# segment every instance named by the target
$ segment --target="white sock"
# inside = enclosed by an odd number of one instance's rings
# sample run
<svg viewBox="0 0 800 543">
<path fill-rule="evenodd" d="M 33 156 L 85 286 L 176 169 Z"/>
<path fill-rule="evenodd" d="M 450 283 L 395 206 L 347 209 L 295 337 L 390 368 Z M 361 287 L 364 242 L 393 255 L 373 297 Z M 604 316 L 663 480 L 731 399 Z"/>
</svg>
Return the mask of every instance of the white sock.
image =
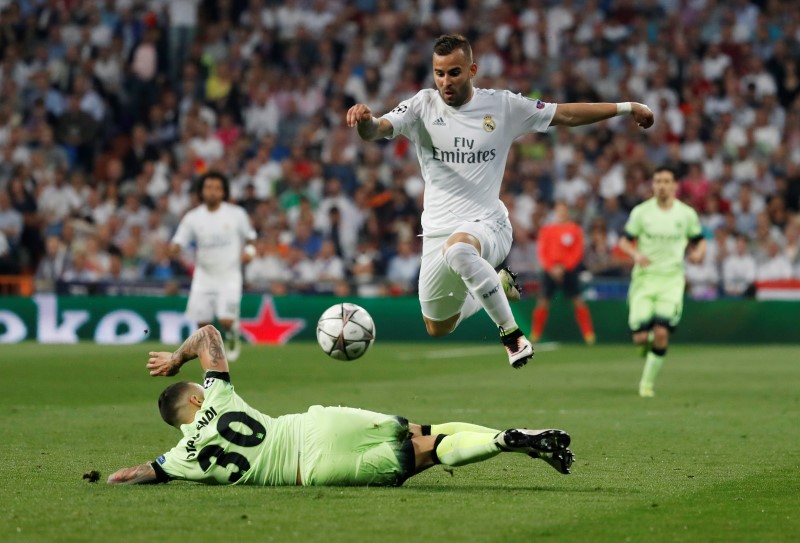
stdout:
<svg viewBox="0 0 800 543">
<path fill-rule="evenodd" d="M 463 305 L 462 306 L 460 315 L 458 321 L 457 319 L 456 327 L 463 321 L 474 314 L 482 308 L 481 304 L 479 303 L 471 292 L 468 292 L 468 295 Z"/>
<path fill-rule="evenodd" d="M 506 330 L 512 329 L 517 327 L 515 320 L 497 274 L 493 267 L 479 255 L 475 247 L 467 243 L 458 242 L 448 247 L 444 254 L 445 260 L 449 267 L 460 276 L 475 299 L 485 310 L 496 325 Z"/>
</svg>

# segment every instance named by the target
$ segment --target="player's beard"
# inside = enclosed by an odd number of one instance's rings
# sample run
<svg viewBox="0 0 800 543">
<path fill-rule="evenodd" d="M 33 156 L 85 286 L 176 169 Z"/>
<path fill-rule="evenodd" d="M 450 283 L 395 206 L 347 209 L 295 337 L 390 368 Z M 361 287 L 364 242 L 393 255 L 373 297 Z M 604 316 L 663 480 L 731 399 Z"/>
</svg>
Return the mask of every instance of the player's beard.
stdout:
<svg viewBox="0 0 800 543">
<path fill-rule="evenodd" d="M 471 96 L 471 86 L 468 80 L 467 82 L 460 86 L 452 86 L 446 89 L 440 89 L 440 95 L 445 103 L 449 106 L 454 107 L 458 107 L 464 104 Z M 445 95 L 445 90 L 452 92 L 453 94 L 449 97 Z"/>
<path fill-rule="evenodd" d="M 204 202 L 208 209 L 212 211 L 213 211 L 219 208 L 221 204 L 222 200 L 215 199 L 211 199 Z"/>
</svg>

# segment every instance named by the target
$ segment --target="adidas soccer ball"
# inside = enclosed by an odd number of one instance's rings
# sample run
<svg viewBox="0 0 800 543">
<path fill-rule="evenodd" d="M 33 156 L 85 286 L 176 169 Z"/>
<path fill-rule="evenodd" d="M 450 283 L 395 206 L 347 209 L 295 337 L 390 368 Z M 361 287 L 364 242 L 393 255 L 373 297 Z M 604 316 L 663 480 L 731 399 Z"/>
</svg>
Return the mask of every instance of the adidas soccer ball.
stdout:
<svg viewBox="0 0 800 543">
<path fill-rule="evenodd" d="M 348 361 L 357 359 L 364 355 L 375 340 L 375 327 L 373 319 L 366 310 L 356 304 L 348 303 L 341 303 L 328 308 L 321 316 L 318 322 L 316 333 L 318 342 L 323 351 L 334 359 Z"/>
</svg>

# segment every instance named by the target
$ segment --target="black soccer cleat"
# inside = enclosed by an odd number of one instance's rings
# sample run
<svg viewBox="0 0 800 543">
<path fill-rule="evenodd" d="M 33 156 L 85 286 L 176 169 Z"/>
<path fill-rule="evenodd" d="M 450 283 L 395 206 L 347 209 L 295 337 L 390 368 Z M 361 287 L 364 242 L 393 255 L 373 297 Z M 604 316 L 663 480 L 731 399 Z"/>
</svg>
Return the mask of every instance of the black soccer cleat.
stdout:
<svg viewBox="0 0 800 543">
<path fill-rule="evenodd" d="M 510 429 L 498 434 L 495 438 L 495 442 L 503 451 L 534 453 L 555 453 L 565 451 L 569 445 L 571 440 L 570 435 L 566 432 L 556 429 L 533 430 L 525 429 Z"/>
<path fill-rule="evenodd" d="M 571 473 L 570 469 L 575 459 L 575 457 L 571 450 L 567 448 L 557 452 L 549 453 L 532 452 L 528 453 L 531 458 L 537 459 L 541 459 L 552 467 L 558 472 L 566 475 Z"/>
</svg>

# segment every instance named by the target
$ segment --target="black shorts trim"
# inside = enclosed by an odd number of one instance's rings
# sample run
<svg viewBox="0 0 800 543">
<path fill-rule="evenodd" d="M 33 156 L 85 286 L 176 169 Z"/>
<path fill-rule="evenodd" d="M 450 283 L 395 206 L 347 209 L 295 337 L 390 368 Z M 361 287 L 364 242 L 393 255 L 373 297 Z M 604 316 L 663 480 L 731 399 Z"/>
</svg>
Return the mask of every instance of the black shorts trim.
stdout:
<svg viewBox="0 0 800 543">
<path fill-rule="evenodd" d="M 644 331 L 649 331 L 653 329 L 655 325 L 665 326 L 671 333 L 677 330 L 677 325 L 671 325 L 668 319 L 661 317 L 653 317 L 647 322 L 641 325 L 636 329 L 632 329 L 631 332 L 633 334 Z"/>
<path fill-rule="evenodd" d="M 401 443 L 400 449 L 396 452 L 398 461 L 400 465 L 401 470 L 395 482 L 395 486 L 400 486 L 408 479 L 416 474 L 416 461 L 413 444 L 411 438 L 409 437 Z"/>
</svg>

